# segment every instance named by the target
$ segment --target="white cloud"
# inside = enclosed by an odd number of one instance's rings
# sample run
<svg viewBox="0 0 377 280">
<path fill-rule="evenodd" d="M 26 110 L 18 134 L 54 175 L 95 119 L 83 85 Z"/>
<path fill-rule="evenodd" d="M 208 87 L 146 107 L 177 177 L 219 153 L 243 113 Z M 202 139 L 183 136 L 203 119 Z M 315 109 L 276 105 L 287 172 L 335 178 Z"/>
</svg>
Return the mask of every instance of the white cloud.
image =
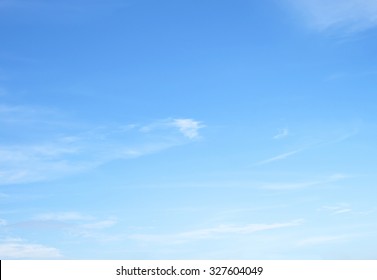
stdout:
<svg viewBox="0 0 377 280">
<path fill-rule="evenodd" d="M 348 239 L 348 236 L 344 235 L 337 235 L 333 236 L 317 236 L 304 239 L 298 241 L 297 244 L 299 246 L 312 246 L 330 243 L 337 242 L 346 241 L 344 240 Z"/>
<path fill-rule="evenodd" d="M 237 226 L 221 225 L 217 227 L 186 232 L 180 234 L 180 236 L 188 238 L 195 238 L 193 239 L 200 238 L 198 239 L 205 238 L 209 238 L 214 235 L 225 234 L 248 234 L 256 232 L 281 228 L 295 226 L 299 225 L 303 222 L 300 220 L 286 223 L 262 224 L 251 224 L 243 226 Z"/>
<path fill-rule="evenodd" d="M 311 131 L 312 137 L 311 135 L 312 140 L 310 144 L 308 141 L 306 145 L 301 145 L 301 148 L 297 148 L 297 149 L 274 156 L 258 162 L 254 165 L 263 165 L 286 159 L 292 156 L 305 151 L 315 148 L 319 148 L 325 146 L 337 144 L 347 140 L 354 136 L 358 133 L 358 129 L 354 124 L 352 128 L 348 127 L 346 131 L 342 131 L 338 128 L 332 128 L 333 132 L 328 132 L 323 137 L 323 132 L 316 131 L 320 135 L 315 135 Z M 289 133 L 288 131 L 283 131 L 277 135 L 273 138 L 278 139 L 282 137 L 286 137 Z"/>
<path fill-rule="evenodd" d="M 6 222 L 7 228 L 10 232 L 15 229 L 31 229 L 34 231 L 49 229 L 51 231 L 56 231 L 56 234 L 64 235 L 66 238 L 75 237 L 86 238 L 95 240 L 99 242 L 104 242 L 118 240 L 123 236 L 119 235 L 108 234 L 106 230 L 114 226 L 118 223 L 118 219 L 115 217 L 100 218 L 89 215 L 83 214 L 79 212 L 72 211 L 70 212 L 54 212 L 44 213 L 36 215 L 29 220 L 13 223 Z"/>
<path fill-rule="evenodd" d="M 187 138 L 192 139 L 198 138 L 199 136 L 199 130 L 204 127 L 206 127 L 199 121 L 197 121 L 193 119 L 187 118 L 180 118 L 176 119 L 170 119 L 157 121 L 147 125 L 140 127 L 140 131 L 147 133 L 158 130 L 164 130 L 173 128 L 178 129 L 178 130 L 181 134 Z"/>
<path fill-rule="evenodd" d="M 51 247 L 46 246 L 39 244 L 27 243 L 20 239 L 10 239 L 4 241 L 0 243 L 0 259 L 57 259 L 62 258 L 62 255 L 58 249 Z"/>
<path fill-rule="evenodd" d="M 192 139 L 194 139 L 198 137 L 199 135 L 199 129 L 203 127 L 204 127 L 201 123 L 192 119 L 175 119 L 172 121 L 172 125 L 177 127 L 182 134 L 186 137 Z"/>
<path fill-rule="evenodd" d="M 195 230 L 177 233 L 175 234 L 139 234 L 131 235 L 130 238 L 139 240 L 143 241 L 158 242 L 172 242 L 177 243 L 203 239 L 216 238 L 229 235 L 250 234 L 261 231 L 271 230 L 301 225 L 303 222 L 303 220 L 295 220 L 290 222 L 284 223 L 262 224 L 250 224 L 242 226 L 224 225 L 220 225 L 216 227 Z"/>
<path fill-rule="evenodd" d="M 349 32 L 354 32 L 376 27 L 377 25 L 377 1 L 373 0 L 288 0 L 308 21 L 310 25 L 319 30 L 338 29 L 343 29 Z"/>
<path fill-rule="evenodd" d="M 192 140 L 199 136 L 198 131 L 203 126 L 197 121 L 190 119 L 178 119 L 158 121 L 142 126 L 134 124 L 108 125 L 97 126 L 84 124 L 71 120 L 66 120 L 62 115 L 52 111 L 19 106 L 0 105 L 0 127 L 4 136 L 0 141 L 0 185 L 36 182 L 54 179 L 95 168 L 113 160 L 135 158 L 162 151 L 178 145 L 188 144 L 186 140 L 176 134 L 178 130 L 185 138 Z M 16 141 L 12 139 L 21 139 Z"/>
<path fill-rule="evenodd" d="M 318 186 L 330 183 L 334 183 L 350 177 L 350 176 L 343 175 L 339 174 L 334 174 L 320 180 L 306 181 L 302 182 L 290 183 L 264 183 L 260 184 L 260 188 L 272 190 L 290 190 L 299 189 Z"/>
<path fill-rule="evenodd" d="M 285 128 L 286 129 L 281 129 L 277 134 L 273 136 L 273 139 L 279 140 L 278 139 L 286 138 L 289 134 L 289 130 Z"/>
<path fill-rule="evenodd" d="M 87 223 L 80 226 L 81 229 L 92 230 L 99 230 L 111 227 L 117 224 L 117 220 L 113 218 L 109 218 L 109 219 L 98 221 L 91 223 Z"/>
<path fill-rule="evenodd" d="M 49 213 L 45 213 L 37 215 L 33 218 L 33 221 L 52 222 L 67 222 L 66 227 L 67 228 L 71 229 L 99 230 L 111 227 L 117 223 L 117 219 L 112 217 L 105 219 L 99 219 L 92 216 L 83 214 L 78 212 L 51 212 Z"/>
<path fill-rule="evenodd" d="M 63 221 L 61 222 L 68 221 L 78 221 L 94 219 L 90 216 L 84 215 L 80 213 L 76 212 L 60 212 L 58 213 L 46 213 L 37 215 L 34 219 L 36 220 L 43 221 Z"/>
<path fill-rule="evenodd" d="M 352 209 L 349 204 L 345 203 L 338 203 L 340 204 L 329 206 L 324 206 L 320 209 L 330 212 L 332 215 L 336 215 L 352 212 Z"/>
<path fill-rule="evenodd" d="M 289 152 L 278 155 L 264 160 L 257 163 L 256 165 L 263 165 L 271 163 L 277 161 L 283 160 L 302 151 L 302 149 L 297 149 L 299 150 L 296 150 Z"/>
</svg>

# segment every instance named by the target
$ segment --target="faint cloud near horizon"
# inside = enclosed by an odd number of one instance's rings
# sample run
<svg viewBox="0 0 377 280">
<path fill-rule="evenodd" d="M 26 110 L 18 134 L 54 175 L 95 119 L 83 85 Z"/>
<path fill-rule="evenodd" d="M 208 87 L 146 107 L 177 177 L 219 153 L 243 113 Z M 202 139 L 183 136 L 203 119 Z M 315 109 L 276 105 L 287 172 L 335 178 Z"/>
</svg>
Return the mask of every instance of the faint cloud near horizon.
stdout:
<svg viewBox="0 0 377 280">
<path fill-rule="evenodd" d="M 313 246 L 337 242 L 343 242 L 350 238 L 346 235 L 333 235 L 331 236 L 318 236 L 306 238 L 298 241 L 297 244 L 299 246 Z"/>
<path fill-rule="evenodd" d="M 0 240 L 0 258 L 3 259 L 59 259 L 63 257 L 60 251 L 54 247 L 50 247 L 39 244 L 29 243 L 26 240 L 15 238 L 10 239 Z"/>
</svg>

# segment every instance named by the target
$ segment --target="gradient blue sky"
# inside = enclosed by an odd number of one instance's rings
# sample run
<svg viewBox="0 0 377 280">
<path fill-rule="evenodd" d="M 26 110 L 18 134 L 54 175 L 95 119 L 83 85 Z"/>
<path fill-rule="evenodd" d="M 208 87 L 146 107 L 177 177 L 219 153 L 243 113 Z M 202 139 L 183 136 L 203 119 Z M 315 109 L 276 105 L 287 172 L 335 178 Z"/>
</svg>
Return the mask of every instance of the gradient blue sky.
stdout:
<svg viewBox="0 0 377 280">
<path fill-rule="evenodd" d="M 65 1 L 25 0 L 0 0 L 0 259 L 377 259 L 377 158 L 377 2 L 373 0 L 123 0 L 69 0 Z"/>
</svg>

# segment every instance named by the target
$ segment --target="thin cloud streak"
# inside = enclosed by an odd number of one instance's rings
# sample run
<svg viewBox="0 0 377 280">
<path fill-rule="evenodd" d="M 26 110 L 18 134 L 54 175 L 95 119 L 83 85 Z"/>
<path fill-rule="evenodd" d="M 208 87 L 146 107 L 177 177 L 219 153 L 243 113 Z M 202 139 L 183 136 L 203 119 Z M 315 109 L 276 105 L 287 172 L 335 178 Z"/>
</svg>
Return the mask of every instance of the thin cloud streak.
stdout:
<svg viewBox="0 0 377 280">
<path fill-rule="evenodd" d="M 304 16 L 311 26 L 320 31 L 324 31 L 336 29 L 353 33 L 376 27 L 377 25 L 377 2 L 373 0 L 287 0 L 295 9 Z"/>
<path fill-rule="evenodd" d="M 93 219 L 93 217 L 81 214 L 82 213 L 74 212 L 62 212 L 58 213 L 46 213 L 37 215 L 34 219 L 36 220 L 43 221 L 60 221 L 58 222 L 64 221 L 62 222 L 69 221 L 78 221 L 89 220 Z"/>
<path fill-rule="evenodd" d="M 124 235 L 117 235 L 109 234 L 105 231 L 112 228 L 118 224 L 118 219 L 115 217 L 100 218 L 78 212 L 73 211 L 71 212 L 52 212 L 35 215 L 32 219 L 15 223 L 11 223 L 4 220 L 4 224 L 9 232 L 20 229 L 37 231 L 52 230 L 57 234 L 65 236 L 66 238 L 77 237 L 88 239 L 93 239 L 99 242 L 104 242 L 118 240 Z"/>
<path fill-rule="evenodd" d="M 178 234 L 137 234 L 129 236 L 129 238 L 138 240 L 142 241 L 153 242 L 171 242 L 178 243 L 187 242 L 204 239 L 210 239 L 214 238 L 225 237 L 229 235 L 239 235 L 252 234 L 257 232 L 278 229 L 282 228 L 298 226 L 303 224 L 303 220 L 302 219 L 284 223 L 262 224 L 249 224 L 244 226 L 240 226 L 220 225 L 216 227 L 195 230 L 177 233 Z"/>
<path fill-rule="evenodd" d="M 341 203 L 336 205 L 330 206 L 324 206 L 320 209 L 328 212 L 332 215 L 336 215 L 348 213 L 352 212 L 352 209 L 349 204 L 343 203 Z"/>
<path fill-rule="evenodd" d="M 292 183 L 268 183 L 260 184 L 260 188 L 264 189 L 273 190 L 290 190 L 301 189 L 305 188 L 318 186 L 330 183 L 334 183 L 350 177 L 346 175 L 342 174 L 334 174 L 326 178 L 321 180 Z"/>
<path fill-rule="evenodd" d="M 258 166 L 268 164 L 277 161 L 283 160 L 302 151 L 303 151 L 303 149 L 299 149 L 297 150 L 296 150 L 289 152 L 278 155 L 259 162 L 256 165 Z"/>
<path fill-rule="evenodd" d="M 350 237 L 346 235 L 335 235 L 333 236 L 317 236 L 304 239 L 300 240 L 297 242 L 297 246 L 313 246 L 331 243 L 337 242 L 341 242 L 346 240 Z"/>
</svg>

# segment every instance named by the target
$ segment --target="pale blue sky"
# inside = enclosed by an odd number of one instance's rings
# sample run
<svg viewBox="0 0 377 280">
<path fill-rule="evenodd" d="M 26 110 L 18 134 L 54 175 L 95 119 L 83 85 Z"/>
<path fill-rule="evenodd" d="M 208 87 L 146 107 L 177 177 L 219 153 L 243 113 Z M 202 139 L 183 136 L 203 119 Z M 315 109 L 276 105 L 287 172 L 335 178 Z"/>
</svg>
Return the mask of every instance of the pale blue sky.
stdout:
<svg viewBox="0 0 377 280">
<path fill-rule="evenodd" d="M 377 259 L 377 173 L 377 93 L 377 2 L 373 0 L 271 0 L 263 1 L 241 0 L 94 0 L 44 1 L 0 0 L 0 259 Z"/>
</svg>

